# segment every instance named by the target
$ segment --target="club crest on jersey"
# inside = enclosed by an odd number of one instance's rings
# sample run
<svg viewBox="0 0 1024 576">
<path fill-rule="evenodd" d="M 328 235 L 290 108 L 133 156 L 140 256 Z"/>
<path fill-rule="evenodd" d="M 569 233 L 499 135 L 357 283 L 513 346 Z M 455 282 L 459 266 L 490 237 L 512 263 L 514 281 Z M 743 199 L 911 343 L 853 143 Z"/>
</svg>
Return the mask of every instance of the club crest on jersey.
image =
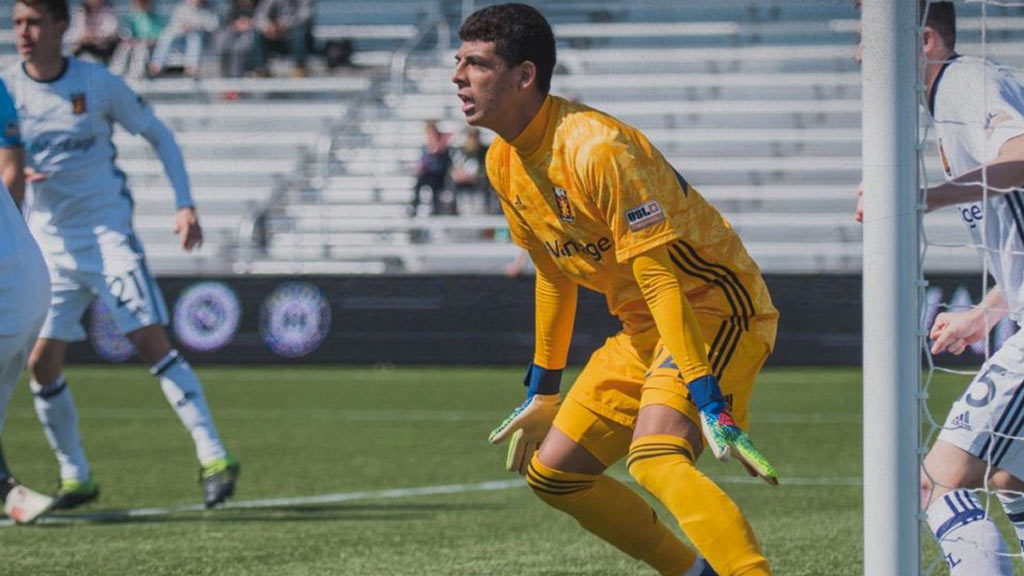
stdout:
<svg viewBox="0 0 1024 576">
<path fill-rule="evenodd" d="M 559 187 L 553 187 L 553 190 L 559 217 L 562 221 L 569 222 L 574 222 L 575 218 L 566 190 Z"/>
<path fill-rule="evenodd" d="M 526 208 L 525 204 L 522 201 L 519 195 L 517 195 L 513 203 L 513 207 L 518 211 L 524 211 Z"/>
<path fill-rule="evenodd" d="M 625 216 L 630 229 L 635 232 L 665 220 L 665 215 L 658 202 L 653 200 L 638 206 L 630 209 L 626 211 Z"/>
<path fill-rule="evenodd" d="M 71 96 L 72 110 L 75 115 L 80 115 L 85 114 L 87 109 L 86 104 L 86 98 L 84 93 L 73 93 Z"/>
</svg>

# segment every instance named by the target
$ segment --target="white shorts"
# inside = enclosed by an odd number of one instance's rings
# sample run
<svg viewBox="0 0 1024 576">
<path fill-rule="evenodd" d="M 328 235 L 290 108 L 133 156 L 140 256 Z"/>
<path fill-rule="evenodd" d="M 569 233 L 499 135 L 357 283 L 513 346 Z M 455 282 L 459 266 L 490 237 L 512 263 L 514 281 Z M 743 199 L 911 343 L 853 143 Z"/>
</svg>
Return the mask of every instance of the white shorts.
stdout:
<svg viewBox="0 0 1024 576">
<path fill-rule="evenodd" d="M 939 439 L 954 445 L 988 463 L 993 467 L 1005 470 L 1019 479 L 1024 479 L 1024 329 L 1011 336 L 998 351 L 993 354 L 967 388 L 962 396 L 954 402 L 942 430 L 939 435 Z"/>
<path fill-rule="evenodd" d="M 108 232 L 104 234 L 97 247 L 84 256 L 79 253 L 72 256 L 44 252 L 50 272 L 52 291 L 49 311 L 39 337 L 69 342 L 87 339 L 81 322 L 83 315 L 93 301 L 98 298 L 110 312 L 120 333 L 126 334 L 150 325 L 168 323 L 169 317 L 162 293 L 147 266 L 141 245 L 134 235 Z"/>
</svg>

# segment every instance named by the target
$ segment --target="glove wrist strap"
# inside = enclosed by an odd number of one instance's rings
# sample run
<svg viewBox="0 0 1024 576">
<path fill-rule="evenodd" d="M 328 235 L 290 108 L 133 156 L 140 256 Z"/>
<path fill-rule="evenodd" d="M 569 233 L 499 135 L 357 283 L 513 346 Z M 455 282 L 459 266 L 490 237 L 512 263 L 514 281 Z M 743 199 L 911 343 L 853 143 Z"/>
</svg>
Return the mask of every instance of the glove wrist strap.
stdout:
<svg viewBox="0 0 1024 576">
<path fill-rule="evenodd" d="M 707 375 L 702 377 L 695 379 L 687 383 L 687 388 L 694 403 L 700 412 L 704 412 L 712 410 L 721 412 L 725 407 L 725 401 L 716 378 L 712 375 Z"/>
<path fill-rule="evenodd" d="M 538 394 L 543 395 L 552 395 L 560 393 L 560 383 L 563 370 L 548 370 L 530 362 L 524 380 L 524 384 L 527 388 L 527 396 L 528 398 Z"/>
</svg>

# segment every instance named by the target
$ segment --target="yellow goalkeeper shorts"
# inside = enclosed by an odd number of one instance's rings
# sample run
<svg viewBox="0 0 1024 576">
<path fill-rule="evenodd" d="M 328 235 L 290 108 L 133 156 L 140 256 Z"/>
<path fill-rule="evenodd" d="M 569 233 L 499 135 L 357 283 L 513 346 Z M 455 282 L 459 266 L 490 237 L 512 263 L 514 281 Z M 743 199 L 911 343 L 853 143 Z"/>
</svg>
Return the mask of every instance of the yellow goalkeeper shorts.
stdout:
<svg viewBox="0 0 1024 576">
<path fill-rule="evenodd" d="M 655 328 L 632 334 L 621 332 L 607 339 L 604 345 L 593 354 L 571 388 L 552 425 L 609 466 L 626 454 L 632 438 L 632 431 L 639 408 L 654 404 L 671 406 L 698 424 L 698 411 L 689 396 L 681 375 L 672 362 Z M 705 317 L 700 319 L 712 370 L 718 378 L 723 393 L 737 423 L 746 429 L 748 418 L 748 406 L 757 376 L 769 354 L 774 342 L 766 342 L 753 331 L 741 330 L 727 320 Z M 774 316 L 761 322 L 776 322 Z"/>
</svg>

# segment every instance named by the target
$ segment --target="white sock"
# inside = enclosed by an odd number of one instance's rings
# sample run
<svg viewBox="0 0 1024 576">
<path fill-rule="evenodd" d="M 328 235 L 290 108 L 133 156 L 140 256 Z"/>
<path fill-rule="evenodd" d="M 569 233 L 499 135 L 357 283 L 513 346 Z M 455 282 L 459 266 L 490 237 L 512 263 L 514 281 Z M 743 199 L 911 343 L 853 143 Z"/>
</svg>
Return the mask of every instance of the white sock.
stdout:
<svg viewBox="0 0 1024 576">
<path fill-rule="evenodd" d="M 199 380 L 185 359 L 175 349 L 151 367 L 150 373 L 159 379 L 164 395 L 177 414 L 180 420 L 194 440 L 197 458 L 203 466 L 214 460 L 226 457 L 227 453 L 220 441 Z"/>
<path fill-rule="evenodd" d="M 698 554 L 696 560 L 690 569 L 680 575 L 681 576 L 705 576 L 708 574 L 714 574 L 714 573 L 703 557 Z"/>
<path fill-rule="evenodd" d="M 39 420 L 43 427 L 45 435 L 58 460 L 61 480 L 75 480 L 84 481 L 90 479 L 90 470 L 83 448 L 79 431 L 77 410 L 70 390 L 62 373 L 55 382 L 45 385 L 33 380 L 29 383 L 34 396 L 34 406 Z"/>
<path fill-rule="evenodd" d="M 999 492 L 998 497 L 1007 516 L 1013 526 L 1019 543 L 1024 552 L 1024 495 L 1019 494 Z"/>
<path fill-rule="evenodd" d="M 928 523 L 942 550 L 952 576 L 1014 576 L 1006 546 L 995 524 L 982 507 L 975 492 L 965 489 L 957 489 L 934 501 L 926 511 Z"/>
</svg>

